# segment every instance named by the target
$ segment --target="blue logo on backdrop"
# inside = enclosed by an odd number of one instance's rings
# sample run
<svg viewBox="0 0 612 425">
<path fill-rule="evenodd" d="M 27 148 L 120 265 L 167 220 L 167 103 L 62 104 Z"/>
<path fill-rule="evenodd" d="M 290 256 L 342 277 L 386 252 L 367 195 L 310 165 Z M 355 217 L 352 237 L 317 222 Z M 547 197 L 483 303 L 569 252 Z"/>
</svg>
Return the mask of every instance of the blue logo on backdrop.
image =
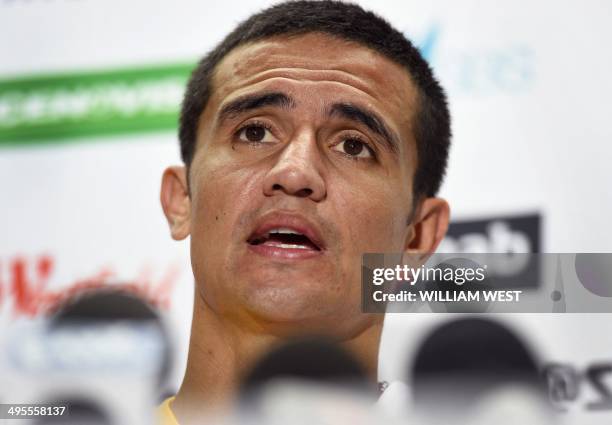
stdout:
<svg viewBox="0 0 612 425">
<path fill-rule="evenodd" d="M 406 34 L 415 44 L 434 70 L 436 75 L 451 95 L 476 95 L 483 96 L 505 94 L 513 95 L 527 92 L 531 88 L 535 78 L 535 64 L 534 53 L 530 46 L 525 43 L 517 42 L 502 42 L 491 47 L 472 47 L 458 48 L 454 47 L 444 48 L 442 42 L 444 34 L 439 25 L 434 24 L 418 36 L 413 36 Z"/>
</svg>

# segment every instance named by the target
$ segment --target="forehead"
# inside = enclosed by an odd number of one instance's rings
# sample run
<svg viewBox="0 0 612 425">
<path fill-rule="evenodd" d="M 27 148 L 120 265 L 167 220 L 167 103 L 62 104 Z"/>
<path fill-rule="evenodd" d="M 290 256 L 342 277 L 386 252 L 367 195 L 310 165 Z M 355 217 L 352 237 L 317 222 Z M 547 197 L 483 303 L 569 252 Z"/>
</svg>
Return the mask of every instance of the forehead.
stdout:
<svg viewBox="0 0 612 425">
<path fill-rule="evenodd" d="M 216 68 L 212 81 L 212 94 L 208 106 L 220 105 L 225 99 L 236 97 L 254 89 L 275 84 L 298 88 L 297 83 L 316 83 L 325 84 L 332 89 L 331 93 L 358 99 L 367 105 L 379 110 L 402 133 L 412 130 L 411 122 L 417 105 L 417 90 L 406 69 L 373 50 L 358 43 L 319 33 L 309 33 L 304 35 L 294 36 L 280 36 L 266 39 L 238 47 L 228 54 Z"/>
</svg>

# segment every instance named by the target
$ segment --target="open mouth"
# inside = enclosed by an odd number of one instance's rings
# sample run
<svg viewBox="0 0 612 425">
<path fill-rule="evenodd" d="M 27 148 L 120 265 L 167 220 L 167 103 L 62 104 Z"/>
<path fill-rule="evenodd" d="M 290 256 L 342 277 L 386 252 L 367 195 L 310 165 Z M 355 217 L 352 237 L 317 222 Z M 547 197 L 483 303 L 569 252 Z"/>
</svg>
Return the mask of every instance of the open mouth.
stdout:
<svg viewBox="0 0 612 425">
<path fill-rule="evenodd" d="M 296 249 L 321 251 L 321 248 L 307 236 L 295 230 L 287 228 L 275 228 L 258 235 L 253 236 L 247 240 L 248 244 L 255 246 L 260 245 L 284 249 Z"/>
</svg>

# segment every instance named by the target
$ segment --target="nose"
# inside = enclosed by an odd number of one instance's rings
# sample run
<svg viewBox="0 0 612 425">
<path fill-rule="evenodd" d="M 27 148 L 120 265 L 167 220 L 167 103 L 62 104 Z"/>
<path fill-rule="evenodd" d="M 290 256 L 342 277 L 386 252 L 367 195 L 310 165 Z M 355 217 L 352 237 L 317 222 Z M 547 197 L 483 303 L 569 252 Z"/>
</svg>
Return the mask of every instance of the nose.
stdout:
<svg viewBox="0 0 612 425">
<path fill-rule="evenodd" d="M 290 140 L 280 153 L 279 157 L 265 177 L 264 182 L 264 194 L 269 197 L 281 193 L 292 196 L 307 198 L 317 202 L 323 200 L 326 195 L 326 188 L 324 179 L 321 173 L 321 158 L 315 135 L 308 131 L 302 131 L 297 136 Z"/>
</svg>

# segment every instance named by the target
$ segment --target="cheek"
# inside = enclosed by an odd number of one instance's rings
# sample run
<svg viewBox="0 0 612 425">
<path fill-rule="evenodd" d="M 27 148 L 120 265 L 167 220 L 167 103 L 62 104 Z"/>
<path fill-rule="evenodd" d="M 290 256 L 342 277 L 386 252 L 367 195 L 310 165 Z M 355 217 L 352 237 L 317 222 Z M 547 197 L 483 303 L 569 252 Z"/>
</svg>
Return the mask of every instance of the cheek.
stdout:
<svg viewBox="0 0 612 425">
<path fill-rule="evenodd" d="M 258 179 L 255 170 L 250 167 L 241 166 L 226 152 L 222 149 L 211 147 L 194 159 L 194 165 L 198 161 L 192 175 L 192 192 L 195 196 L 192 202 L 192 206 L 196 221 L 203 217 L 209 217 L 215 211 L 215 220 L 206 220 L 208 224 L 219 224 L 234 212 L 239 210 L 237 207 L 254 195 Z"/>
<path fill-rule="evenodd" d="M 232 244 L 242 237 L 240 223 L 246 219 L 239 212 L 252 211 L 255 199 L 261 189 L 258 190 L 259 178 L 255 171 L 247 168 L 230 167 L 223 157 L 211 155 L 197 163 L 198 168 L 192 176 L 192 214 L 191 233 L 193 250 L 192 255 L 193 260 L 204 259 L 209 262 L 214 260 L 222 261 L 227 257 Z"/>
<path fill-rule="evenodd" d="M 390 252 L 403 250 L 403 245 L 408 229 L 406 222 L 409 214 L 411 201 L 403 190 L 399 190 L 392 182 L 373 181 L 368 184 L 363 182 L 359 190 L 345 191 L 338 194 L 338 200 L 336 208 L 336 216 L 344 221 L 347 232 L 346 237 L 349 249 L 357 250 L 359 255 L 365 252 Z"/>
</svg>

